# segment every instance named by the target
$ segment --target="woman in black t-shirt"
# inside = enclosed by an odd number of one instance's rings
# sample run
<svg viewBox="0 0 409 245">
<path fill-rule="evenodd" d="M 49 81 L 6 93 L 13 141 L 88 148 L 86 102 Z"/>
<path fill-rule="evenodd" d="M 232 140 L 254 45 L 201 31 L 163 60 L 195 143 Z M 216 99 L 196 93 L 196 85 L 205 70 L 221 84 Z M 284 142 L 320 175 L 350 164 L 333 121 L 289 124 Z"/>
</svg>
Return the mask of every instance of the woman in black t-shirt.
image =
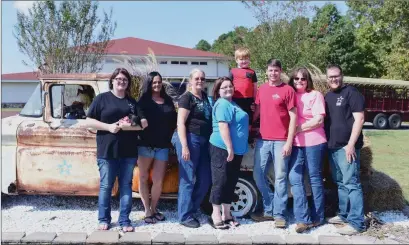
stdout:
<svg viewBox="0 0 409 245">
<path fill-rule="evenodd" d="M 131 77 L 127 70 L 122 68 L 117 68 L 113 73 L 109 81 L 109 85 L 110 91 L 98 95 L 91 104 L 88 113 L 85 127 L 97 129 L 97 162 L 100 174 L 100 186 L 98 202 L 98 210 L 99 230 L 108 230 L 111 220 L 111 205 L 110 205 L 112 190 L 115 180 L 118 174 L 119 189 L 120 193 L 120 213 L 118 222 L 124 232 L 134 231 L 129 218 L 132 204 L 132 186 L 133 170 L 135 166 L 137 158 L 136 132 L 132 131 L 124 132 L 121 128 L 129 125 L 122 120 L 132 114 L 140 118 L 144 118 L 143 114 L 140 110 L 135 100 L 129 96 L 131 88 Z M 141 124 L 144 129 L 147 125 L 147 119 L 142 119 Z M 135 126 L 132 130 L 141 130 L 141 127 Z"/>
<path fill-rule="evenodd" d="M 175 142 L 179 163 L 179 182 L 178 205 L 178 214 L 179 222 L 186 227 L 197 228 L 200 224 L 197 219 L 192 216 L 199 209 L 200 205 L 209 189 L 211 184 L 210 162 L 209 155 L 209 139 L 212 128 L 211 113 L 212 107 L 205 92 L 203 91 L 205 83 L 205 73 L 198 69 L 194 69 L 190 74 L 188 87 L 188 91 L 182 95 L 178 103 L 178 135 L 179 139 Z"/>
<path fill-rule="evenodd" d="M 138 149 L 139 185 L 139 191 L 145 210 L 145 216 L 144 221 L 147 223 L 154 223 L 165 220 L 165 216 L 156 209 L 162 190 L 162 186 L 167 164 L 172 135 L 176 128 L 176 122 L 177 116 L 174 104 L 170 96 L 166 93 L 162 83 L 162 76 L 157 72 L 150 72 L 144 82 L 142 95 L 139 101 L 140 106 L 149 123 L 149 127 L 140 133 L 141 140 Z M 148 182 L 151 165 L 152 167 L 152 187 L 150 192 Z M 149 193 L 151 193 L 151 201 L 149 198 Z"/>
</svg>

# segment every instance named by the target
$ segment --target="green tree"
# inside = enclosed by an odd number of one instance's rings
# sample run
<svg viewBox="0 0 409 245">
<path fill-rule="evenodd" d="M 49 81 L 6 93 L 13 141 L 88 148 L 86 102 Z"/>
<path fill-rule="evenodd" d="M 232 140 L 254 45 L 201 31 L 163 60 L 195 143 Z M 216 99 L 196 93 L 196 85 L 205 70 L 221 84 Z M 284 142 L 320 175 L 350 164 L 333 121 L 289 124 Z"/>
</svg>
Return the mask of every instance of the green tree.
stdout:
<svg viewBox="0 0 409 245">
<path fill-rule="evenodd" d="M 103 18 L 98 17 L 97 13 L 98 7 L 98 2 L 89 0 L 79 1 L 64 1 L 57 4 L 51 0 L 35 2 L 27 15 L 21 12 L 17 12 L 17 22 L 14 33 L 20 51 L 27 56 L 32 66 L 39 67 L 46 63 L 46 69 L 41 70 L 44 73 L 97 72 L 102 68 L 101 59 L 106 53 L 106 49 L 111 38 L 116 28 L 116 22 L 112 22 L 112 8 L 109 14 L 104 11 Z M 23 64 L 30 65 L 27 61 L 23 60 Z"/>
<path fill-rule="evenodd" d="M 400 79 L 409 80 L 409 73 L 407 72 L 409 67 L 409 1 L 386 1 L 380 0 L 366 1 L 347 1 L 348 11 L 357 27 L 356 34 L 359 45 L 366 55 L 371 55 L 369 66 L 372 72 L 371 76 L 376 77 L 384 77 L 394 79 Z"/>
<path fill-rule="evenodd" d="M 195 49 L 201 50 L 204 51 L 210 51 L 211 47 L 212 47 L 207 41 L 202 39 L 203 40 L 201 40 L 196 44 Z"/>
</svg>

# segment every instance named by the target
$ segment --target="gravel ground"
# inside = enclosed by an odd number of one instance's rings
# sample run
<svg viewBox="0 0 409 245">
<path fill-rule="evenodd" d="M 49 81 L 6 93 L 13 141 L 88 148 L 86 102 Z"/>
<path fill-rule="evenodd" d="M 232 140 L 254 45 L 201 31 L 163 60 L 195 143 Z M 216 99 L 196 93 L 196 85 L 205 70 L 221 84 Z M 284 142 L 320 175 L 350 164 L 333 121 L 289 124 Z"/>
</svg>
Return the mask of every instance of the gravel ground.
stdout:
<svg viewBox="0 0 409 245">
<path fill-rule="evenodd" d="M 2 232 L 23 231 L 27 233 L 40 231 L 45 232 L 86 232 L 89 234 L 95 230 L 97 223 L 97 197 L 68 197 L 46 196 L 4 196 L 2 199 Z M 183 227 L 177 223 L 176 200 L 162 200 L 159 206 L 159 210 L 167 217 L 166 221 L 148 225 L 143 222 L 142 202 L 136 198 L 133 202 L 133 206 L 131 214 L 131 219 L 137 231 L 144 231 L 151 232 L 154 236 L 161 232 L 181 233 L 185 235 L 194 234 L 213 234 L 217 236 L 230 233 L 237 234 L 249 234 L 253 235 L 272 234 L 295 234 L 295 225 L 293 221 L 290 221 L 290 226 L 286 229 L 276 229 L 273 222 L 269 222 L 255 223 L 248 219 L 238 219 L 242 225 L 236 228 L 227 230 L 214 230 L 207 222 L 207 216 L 199 212 L 198 217 L 202 225 L 200 229 L 191 229 Z M 395 212 L 391 211 L 376 214 L 382 221 L 386 222 L 385 227 L 393 227 L 407 231 L 409 228 L 409 218 L 405 216 L 402 212 Z M 332 225 L 328 224 L 311 230 L 309 233 L 315 237 L 321 234 L 330 235 L 336 235 L 336 228 Z M 112 208 L 112 216 L 113 222 L 116 222 L 118 218 L 118 201 L 114 200 Z M 118 229 L 118 225 L 113 223 L 113 230 Z"/>
</svg>

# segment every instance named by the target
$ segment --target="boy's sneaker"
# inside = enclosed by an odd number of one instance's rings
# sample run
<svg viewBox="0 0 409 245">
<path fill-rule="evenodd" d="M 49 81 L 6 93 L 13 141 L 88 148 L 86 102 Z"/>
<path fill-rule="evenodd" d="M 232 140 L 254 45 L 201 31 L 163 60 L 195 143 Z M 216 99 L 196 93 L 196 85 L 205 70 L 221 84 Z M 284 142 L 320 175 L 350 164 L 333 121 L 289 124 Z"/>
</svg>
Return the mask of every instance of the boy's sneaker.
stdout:
<svg viewBox="0 0 409 245">
<path fill-rule="evenodd" d="M 344 235 L 354 235 L 360 233 L 360 232 L 350 225 L 348 224 L 342 227 L 343 228 L 338 228 L 337 231 L 339 234 Z"/>
<path fill-rule="evenodd" d="M 296 226 L 295 231 L 298 233 L 302 233 L 312 227 L 312 225 L 308 225 L 303 223 L 298 223 Z"/>
<path fill-rule="evenodd" d="M 278 228 L 285 228 L 286 226 L 286 220 L 281 218 L 276 218 L 275 221 L 275 226 Z"/>
<path fill-rule="evenodd" d="M 345 224 L 347 223 L 343 221 L 339 216 L 336 216 L 328 219 L 328 223 L 333 224 Z"/>
</svg>

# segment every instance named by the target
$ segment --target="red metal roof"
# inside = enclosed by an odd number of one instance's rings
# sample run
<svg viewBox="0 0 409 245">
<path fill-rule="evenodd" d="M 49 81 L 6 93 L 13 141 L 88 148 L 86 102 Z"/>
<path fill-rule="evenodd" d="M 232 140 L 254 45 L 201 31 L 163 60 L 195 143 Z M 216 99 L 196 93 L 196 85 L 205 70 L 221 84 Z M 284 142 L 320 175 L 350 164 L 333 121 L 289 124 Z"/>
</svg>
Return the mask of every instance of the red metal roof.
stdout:
<svg viewBox="0 0 409 245">
<path fill-rule="evenodd" d="M 2 80 L 39 80 L 36 72 L 22 72 L 20 73 L 16 73 L 2 74 L 1 77 Z"/>
<path fill-rule="evenodd" d="M 228 58 L 225 56 L 220 54 L 209 52 L 188 48 L 162 43 L 130 37 L 112 40 L 111 40 L 107 50 L 107 54 L 120 54 L 124 53 L 130 55 L 143 55 L 143 56 L 148 54 L 148 48 L 151 48 L 155 54 L 155 56 L 166 56 L 189 57 L 211 57 Z"/>
</svg>

